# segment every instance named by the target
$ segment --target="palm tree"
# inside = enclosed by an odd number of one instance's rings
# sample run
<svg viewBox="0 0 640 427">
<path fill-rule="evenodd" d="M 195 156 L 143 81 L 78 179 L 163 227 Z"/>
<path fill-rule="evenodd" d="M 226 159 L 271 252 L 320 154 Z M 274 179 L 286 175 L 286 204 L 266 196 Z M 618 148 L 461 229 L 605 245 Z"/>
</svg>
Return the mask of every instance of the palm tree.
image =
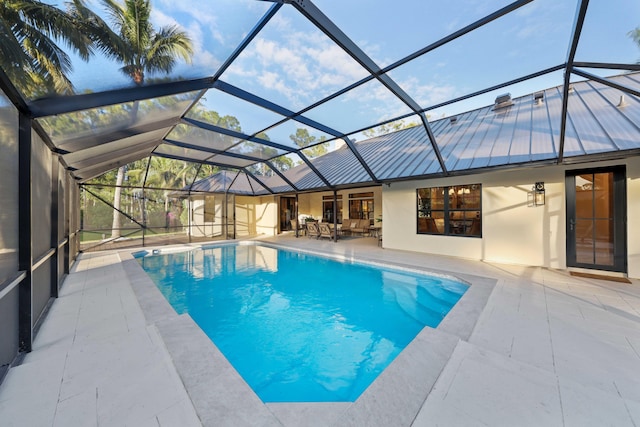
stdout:
<svg viewBox="0 0 640 427">
<path fill-rule="evenodd" d="M 68 77 L 72 69 L 71 58 L 55 41 L 62 41 L 85 61 L 93 54 L 91 38 L 69 11 L 63 11 L 52 5 L 33 0 L 1 0 L 0 5 L 0 66 L 18 89 L 26 96 L 33 97 L 51 92 L 68 94 L 73 92 L 73 86 Z M 79 9 L 85 8 L 83 0 L 72 0 L 67 6 Z"/>
<path fill-rule="evenodd" d="M 110 0 L 101 0 L 113 27 L 109 27 L 100 17 L 86 8 L 77 9 L 77 13 L 91 28 L 91 37 L 104 54 L 124 65 L 119 70 L 139 86 L 144 85 L 146 74 L 161 73 L 167 74 L 172 71 L 179 56 L 189 63 L 193 52 L 190 38 L 176 26 L 165 26 L 156 30 L 150 21 L 151 7 L 149 0 L 124 0 L 123 4 Z M 114 196 L 114 207 L 120 209 L 120 187 L 124 181 L 125 167 L 119 167 L 116 181 L 116 190 Z M 120 216 L 117 210 L 114 210 L 112 229 L 112 238 L 120 237 Z M 135 102 L 131 111 L 131 122 L 136 122 L 139 103 Z"/>
<path fill-rule="evenodd" d="M 628 33 L 628 35 L 640 48 L 640 26 L 638 27 Z M 637 62 L 640 63 L 640 60 Z"/>
</svg>

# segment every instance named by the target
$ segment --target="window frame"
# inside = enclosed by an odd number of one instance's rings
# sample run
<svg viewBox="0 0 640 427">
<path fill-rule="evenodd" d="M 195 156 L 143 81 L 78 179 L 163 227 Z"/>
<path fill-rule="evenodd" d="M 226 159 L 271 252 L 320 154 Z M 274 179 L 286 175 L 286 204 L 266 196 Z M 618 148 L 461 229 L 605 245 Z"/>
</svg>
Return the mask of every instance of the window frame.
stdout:
<svg viewBox="0 0 640 427">
<path fill-rule="evenodd" d="M 348 196 L 349 203 L 349 219 L 367 219 L 372 223 L 375 213 L 375 193 L 373 191 L 369 192 L 351 193 Z M 352 212 L 357 212 L 358 216 L 352 216 Z M 352 209 L 352 205 L 356 207 L 356 209 Z M 365 212 L 367 214 L 366 218 L 364 216 Z M 366 208 L 365 210 L 364 204 L 366 204 Z"/>
<path fill-rule="evenodd" d="M 333 214 L 333 205 L 334 199 L 333 195 L 324 195 L 322 201 L 322 218 L 324 222 L 333 223 L 332 212 Z M 343 206 L 342 199 L 342 195 L 338 194 L 336 197 L 337 205 L 336 209 L 337 217 L 337 222 L 342 224 L 342 210 Z M 328 211 L 330 213 L 327 215 Z"/>
<path fill-rule="evenodd" d="M 437 235 L 461 237 L 482 238 L 482 183 L 416 188 L 416 234 L 425 235 Z M 442 231 L 438 231 L 436 222 L 432 221 L 433 226 L 437 231 L 421 231 L 421 218 L 431 218 L 442 221 Z M 426 190 L 429 192 L 428 202 L 423 202 L 428 199 L 420 194 Z M 433 198 L 432 194 L 441 194 L 443 199 Z M 461 207 L 471 199 L 471 207 Z M 436 208 L 432 207 L 432 201 L 439 201 Z M 460 204 L 453 206 L 454 201 Z M 426 225 L 427 229 L 432 227 Z"/>
</svg>

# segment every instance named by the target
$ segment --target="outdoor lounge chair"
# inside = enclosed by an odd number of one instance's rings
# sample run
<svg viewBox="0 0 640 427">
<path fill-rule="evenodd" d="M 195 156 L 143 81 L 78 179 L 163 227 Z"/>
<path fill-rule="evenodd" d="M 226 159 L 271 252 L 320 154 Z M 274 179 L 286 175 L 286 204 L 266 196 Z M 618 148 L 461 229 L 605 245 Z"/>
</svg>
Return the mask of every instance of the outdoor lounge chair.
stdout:
<svg viewBox="0 0 640 427">
<path fill-rule="evenodd" d="M 318 224 L 320 233 L 319 238 L 321 238 L 325 237 L 333 240 L 336 235 L 335 230 L 331 229 L 327 223 L 320 223 L 321 224 Z"/>
<path fill-rule="evenodd" d="M 296 230 L 300 231 L 304 231 L 305 229 L 297 220 L 293 219 L 291 221 L 290 219 L 291 229 L 295 232 Z"/>
<path fill-rule="evenodd" d="M 344 235 L 349 235 L 350 233 L 351 223 L 351 219 L 346 218 L 342 220 L 341 229 L 341 233 Z"/>
<path fill-rule="evenodd" d="M 320 231 L 317 223 L 315 222 L 307 222 L 306 224 L 307 232 L 307 236 L 310 237 L 315 237 L 316 239 L 320 237 Z"/>
<path fill-rule="evenodd" d="M 351 220 L 351 224 L 350 229 L 351 234 L 360 234 L 364 236 L 364 235 L 369 233 L 370 221 L 367 219 L 358 219 L 356 220 Z"/>
</svg>

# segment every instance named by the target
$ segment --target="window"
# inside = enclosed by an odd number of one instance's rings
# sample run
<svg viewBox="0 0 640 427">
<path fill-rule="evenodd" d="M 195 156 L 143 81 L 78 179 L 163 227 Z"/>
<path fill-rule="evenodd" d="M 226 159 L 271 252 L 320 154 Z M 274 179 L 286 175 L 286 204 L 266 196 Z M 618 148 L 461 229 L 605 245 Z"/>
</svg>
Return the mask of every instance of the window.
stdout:
<svg viewBox="0 0 640 427">
<path fill-rule="evenodd" d="M 422 188 L 417 190 L 417 234 L 436 234 L 470 236 L 481 237 L 482 232 L 481 219 L 481 184 L 474 184 L 445 187 Z"/>
<path fill-rule="evenodd" d="M 349 218 L 354 219 L 368 219 L 372 220 L 374 217 L 374 192 L 367 192 L 365 193 L 357 193 L 349 194 Z"/>
<path fill-rule="evenodd" d="M 334 213 L 333 204 L 333 195 L 329 196 L 323 196 L 323 222 L 334 223 L 333 216 L 333 211 Z M 337 213 L 337 222 L 340 223 L 342 222 L 342 195 L 337 195 L 337 207 L 336 211 Z"/>
</svg>

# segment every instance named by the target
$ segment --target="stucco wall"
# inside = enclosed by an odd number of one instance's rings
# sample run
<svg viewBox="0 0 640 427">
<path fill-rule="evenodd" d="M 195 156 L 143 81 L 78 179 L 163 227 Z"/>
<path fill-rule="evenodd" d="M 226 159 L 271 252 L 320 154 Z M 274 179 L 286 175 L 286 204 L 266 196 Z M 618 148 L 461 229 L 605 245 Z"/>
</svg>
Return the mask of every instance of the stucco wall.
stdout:
<svg viewBox="0 0 640 427">
<path fill-rule="evenodd" d="M 271 235 L 276 235 L 278 231 L 278 223 L 279 219 L 278 210 L 278 205 L 275 197 L 271 196 L 258 198 L 255 209 L 256 215 L 256 230 L 258 234 Z"/>
<path fill-rule="evenodd" d="M 205 203 L 204 196 L 196 196 L 191 198 L 190 205 L 190 212 L 192 212 L 191 225 L 190 232 L 192 236 L 200 237 L 205 236 L 218 236 L 222 234 L 224 229 L 224 195 L 215 195 L 207 197 L 213 197 L 215 205 L 214 221 L 205 221 L 205 217 L 204 213 L 205 209 Z"/>
<path fill-rule="evenodd" d="M 628 267 L 628 273 L 629 277 L 640 278 L 640 157 L 627 160 L 627 235 Z"/>
<path fill-rule="evenodd" d="M 499 171 L 476 175 L 427 180 L 393 183 L 388 187 L 383 185 L 383 247 L 390 248 L 440 254 L 487 261 L 566 269 L 566 213 L 564 179 L 566 170 L 591 168 L 625 164 L 627 169 L 627 226 L 628 276 L 640 278 L 640 243 L 638 239 L 640 227 L 640 158 L 634 158 L 624 161 L 592 163 L 566 167 L 555 166 L 507 171 Z M 483 238 L 429 235 L 417 235 L 416 230 L 416 188 L 469 184 L 482 183 Z M 536 181 L 544 181 L 546 190 L 546 205 L 537 207 L 527 207 L 527 193 Z"/>
<path fill-rule="evenodd" d="M 309 193 L 299 195 L 299 214 L 303 216 L 312 216 L 316 219 L 321 219 L 323 215 L 322 208 L 323 196 L 333 196 L 333 191 L 325 191 L 327 192 Z M 374 218 L 379 218 L 382 214 L 382 189 L 379 185 L 375 187 L 368 187 L 338 191 L 337 194 L 342 196 L 342 218 L 348 218 L 349 214 L 349 194 L 355 193 L 374 192 Z"/>
</svg>

